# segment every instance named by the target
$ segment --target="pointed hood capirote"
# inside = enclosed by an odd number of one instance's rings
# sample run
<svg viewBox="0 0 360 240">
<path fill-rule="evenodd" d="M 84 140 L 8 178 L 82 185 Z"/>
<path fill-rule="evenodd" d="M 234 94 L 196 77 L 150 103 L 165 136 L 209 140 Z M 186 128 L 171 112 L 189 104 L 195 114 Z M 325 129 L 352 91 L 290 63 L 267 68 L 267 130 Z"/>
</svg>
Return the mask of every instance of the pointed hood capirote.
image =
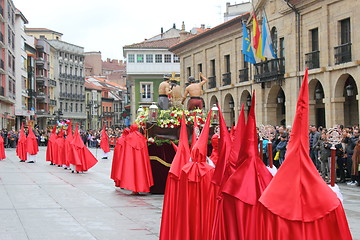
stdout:
<svg viewBox="0 0 360 240">
<path fill-rule="evenodd" d="M 300 91 L 296 108 L 296 113 L 294 122 L 287 149 L 286 157 L 284 162 L 266 191 L 260 199 L 260 202 L 272 212 L 277 215 L 289 220 L 306 222 L 313 221 L 324 216 L 339 206 L 340 202 L 335 193 L 330 189 L 319 175 L 317 170 L 309 156 L 309 138 L 308 134 L 309 118 L 308 72 L 308 71 L 306 68 L 303 82 Z"/>
<path fill-rule="evenodd" d="M 108 134 L 107 136 L 105 125 L 103 125 L 103 129 L 102 129 L 101 133 L 100 148 L 106 153 L 110 152 L 109 141 Z"/>
<path fill-rule="evenodd" d="M 36 155 L 38 152 L 39 151 L 38 146 L 38 142 L 36 137 L 32 129 L 30 122 L 29 121 L 28 128 L 28 135 L 26 139 L 26 146 L 27 152 L 31 155 Z"/>
<path fill-rule="evenodd" d="M 20 131 L 20 133 L 17 146 L 16 149 L 16 153 L 20 160 L 25 161 L 27 160 L 26 142 L 26 135 L 24 129 L 24 124 L 22 123 Z"/>
<path fill-rule="evenodd" d="M 189 162 L 190 156 L 190 151 L 188 137 L 185 119 L 185 114 L 183 113 L 181 120 L 180 136 L 179 143 L 178 148 L 177 146 L 177 151 L 172 162 L 169 172 L 178 178 L 180 177 L 181 170 L 184 165 L 188 162 Z"/>
</svg>

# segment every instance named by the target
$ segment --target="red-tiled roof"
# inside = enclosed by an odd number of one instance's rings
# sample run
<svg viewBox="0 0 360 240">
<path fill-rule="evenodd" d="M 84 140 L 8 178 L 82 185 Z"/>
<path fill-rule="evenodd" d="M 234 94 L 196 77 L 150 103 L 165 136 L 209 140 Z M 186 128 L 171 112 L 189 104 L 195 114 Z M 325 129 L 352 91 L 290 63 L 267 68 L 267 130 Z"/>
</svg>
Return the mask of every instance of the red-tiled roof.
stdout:
<svg viewBox="0 0 360 240">
<path fill-rule="evenodd" d="M 124 46 L 124 48 L 168 48 L 180 42 L 180 37 L 175 37 L 177 38 L 169 38 L 157 40 L 151 41 L 144 41 L 140 43 L 136 43 L 131 45 Z"/>
<path fill-rule="evenodd" d="M 102 68 L 108 70 L 126 70 L 126 64 L 122 63 L 122 64 L 111 63 L 107 62 L 102 62 Z"/>
<path fill-rule="evenodd" d="M 85 80 L 84 87 L 89 89 L 102 90 L 102 88 L 93 84 L 94 83 L 89 82 Z"/>
</svg>

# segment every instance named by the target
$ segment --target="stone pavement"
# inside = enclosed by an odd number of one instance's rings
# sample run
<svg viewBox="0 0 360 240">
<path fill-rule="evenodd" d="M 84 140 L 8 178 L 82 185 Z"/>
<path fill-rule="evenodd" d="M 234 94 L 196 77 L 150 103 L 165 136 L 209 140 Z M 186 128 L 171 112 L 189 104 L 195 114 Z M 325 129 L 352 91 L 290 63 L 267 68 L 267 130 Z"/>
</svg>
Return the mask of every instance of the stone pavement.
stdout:
<svg viewBox="0 0 360 240">
<path fill-rule="evenodd" d="M 0 240 L 21 240 L 25 239 L 38 240 L 96 239 L 101 240 L 107 239 L 112 240 L 130 239 L 137 240 L 148 240 L 158 239 L 162 207 L 163 195 L 154 195 L 132 196 L 128 191 L 115 188 L 110 176 L 111 162 L 112 157 L 108 160 L 99 159 L 99 163 L 87 173 L 81 174 L 73 174 L 68 171 L 56 166 L 50 166 L 45 160 L 45 148 L 41 146 L 37 163 L 20 163 L 15 153 L 15 149 L 6 149 L 7 159 L 0 161 Z M 360 187 L 353 187 L 342 184 L 340 187 L 344 197 L 344 207 L 346 211 L 349 223 L 354 239 L 360 240 Z M 96 156 L 96 149 L 91 150 Z"/>
</svg>

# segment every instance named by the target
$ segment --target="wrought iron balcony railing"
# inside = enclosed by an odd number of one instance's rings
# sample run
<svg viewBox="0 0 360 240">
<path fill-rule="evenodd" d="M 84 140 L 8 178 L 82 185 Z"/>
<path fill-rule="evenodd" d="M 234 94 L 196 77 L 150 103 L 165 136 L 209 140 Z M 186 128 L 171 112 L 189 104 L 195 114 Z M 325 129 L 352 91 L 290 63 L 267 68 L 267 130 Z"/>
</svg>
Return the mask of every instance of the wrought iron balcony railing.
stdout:
<svg viewBox="0 0 360 240">
<path fill-rule="evenodd" d="M 285 68 L 285 59 L 283 58 L 276 58 L 278 59 L 273 59 L 254 64 L 255 68 L 255 72 L 254 77 L 257 83 L 276 80 L 282 79 L 284 78 Z"/>
<path fill-rule="evenodd" d="M 250 69 L 247 68 L 239 70 L 239 82 L 244 82 L 249 81 L 249 70 Z"/>
<path fill-rule="evenodd" d="M 226 86 L 231 84 L 231 72 L 227 72 L 229 73 L 226 73 L 222 75 L 223 77 L 223 86 Z"/>
<path fill-rule="evenodd" d="M 209 88 L 211 89 L 212 88 L 216 88 L 216 76 L 210 76 L 212 77 L 208 77 L 209 82 L 208 83 Z"/>
<path fill-rule="evenodd" d="M 352 61 L 351 52 L 351 43 L 347 43 L 342 45 L 341 45 L 334 48 L 335 52 L 335 64 L 339 64 L 343 63 L 350 62 Z"/>
<path fill-rule="evenodd" d="M 306 53 L 305 56 L 305 64 L 309 69 L 313 69 L 321 67 L 320 66 L 320 60 L 319 55 L 320 57 L 320 51 L 312 51 L 314 52 Z"/>
</svg>

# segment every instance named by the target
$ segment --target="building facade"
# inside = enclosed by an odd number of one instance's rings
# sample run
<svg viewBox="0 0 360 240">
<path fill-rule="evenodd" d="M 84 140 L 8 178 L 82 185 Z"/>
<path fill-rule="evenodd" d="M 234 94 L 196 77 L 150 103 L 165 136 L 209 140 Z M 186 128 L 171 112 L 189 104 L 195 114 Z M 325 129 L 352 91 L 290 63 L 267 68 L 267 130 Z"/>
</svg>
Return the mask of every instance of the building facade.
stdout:
<svg viewBox="0 0 360 240">
<path fill-rule="evenodd" d="M 360 2 L 353 0 L 336 1 L 338 0 L 320 1 L 309 0 L 303 1 L 259 0 L 253 2 L 258 21 L 261 25 L 263 14 L 266 14 L 272 37 L 273 45 L 277 55 L 276 59 L 259 62 L 253 65 L 245 62 L 241 50 L 242 44 L 241 21 L 246 20 L 249 33 L 252 29 L 251 15 L 247 14 L 230 20 L 188 40 L 173 46 L 170 50 L 181 57 L 181 74 L 184 78 L 190 74 L 196 75 L 201 67 L 210 81 L 204 88 L 204 99 L 208 107 L 218 101 L 225 114 L 228 126 L 236 121 L 242 104 L 249 105 L 251 98 L 250 93 L 255 90 L 256 100 L 257 123 L 277 125 L 291 125 L 294 117 L 298 93 L 305 68 L 309 67 L 310 124 L 319 126 L 331 127 L 338 123 L 346 126 L 359 125 L 359 115 L 358 92 L 360 64 L 358 46 L 359 35 L 354 27 L 360 16 L 357 12 Z"/>
</svg>

